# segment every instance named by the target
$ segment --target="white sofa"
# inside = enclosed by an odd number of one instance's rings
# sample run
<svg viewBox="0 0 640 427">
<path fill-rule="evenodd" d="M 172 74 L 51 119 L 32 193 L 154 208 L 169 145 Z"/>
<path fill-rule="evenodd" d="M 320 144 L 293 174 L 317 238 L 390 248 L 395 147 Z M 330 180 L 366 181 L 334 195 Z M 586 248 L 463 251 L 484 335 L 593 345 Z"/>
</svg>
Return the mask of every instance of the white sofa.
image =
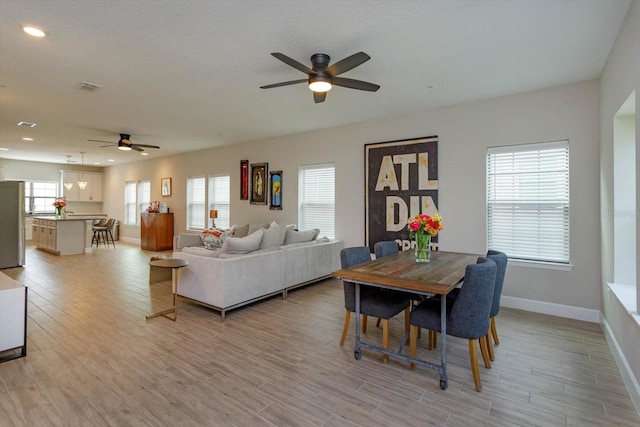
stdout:
<svg viewBox="0 0 640 427">
<path fill-rule="evenodd" d="M 281 293 L 284 300 L 287 296 L 288 290 L 326 278 L 334 271 L 340 268 L 340 251 L 344 244 L 340 241 L 323 238 L 304 243 L 295 243 L 265 248 L 254 252 L 225 258 L 214 258 L 207 256 L 209 251 L 199 245 L 201 235 L 182 233 L 174 238 L 174 248 L 173 257 L 187 260 L 190 265 L 180 270 L 178 295 L 189 299 L 219 311 L 224 322 L 226 311 Z"/>
</svg>

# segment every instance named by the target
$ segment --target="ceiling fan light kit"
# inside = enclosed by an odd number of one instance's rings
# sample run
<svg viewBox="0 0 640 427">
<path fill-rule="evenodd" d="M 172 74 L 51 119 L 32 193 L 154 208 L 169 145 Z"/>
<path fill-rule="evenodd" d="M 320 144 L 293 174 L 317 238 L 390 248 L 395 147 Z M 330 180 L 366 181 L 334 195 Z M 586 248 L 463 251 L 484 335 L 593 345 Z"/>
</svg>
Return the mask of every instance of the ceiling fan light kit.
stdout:
<svg viewBox="0 0 640 427">
<path fill-rule="evenodd" d="M 311 56 L 312 69 L 291 58 L 281 53 L 276 52 L 271 55 L 292 67 L 307 74 L 309 79 L 302 79 L 289 81 L 263 86 L 260 88 L 267 89 L 307 82 L 309 88 L 313 93 L 315 102 L 320 103 L 325 101 L 327 91 L 331 90 L 334 85 L 352 89 L 375 92 L 381 87 L 375 84 L 363 81 L 352 79 L 336 77 L 362 64 L 370 59 L 370 56 L 363 52 L 359 52 L 341 60 L 329 67 L 330 56 L 322 53 L 318 53 Z"/>
<path fill-rule="evenodd" d="M 90 139 L 87 141 L 96 142 L 100 142 L 108 144 L 102 147 L 116 146 L 120 150 L 125 151 L 129 151 L 134 150 L 140 152 L 145 151 L 141 147 L 158 149 L 161 147 L 154 145 L 140 144 L 132 143 L 130 139 L 132 137 L 128 134 L 121 133 L 119 141 L 117 142 Z M 143 153 L 144 156 L 147 153 Z"/>
</svg>

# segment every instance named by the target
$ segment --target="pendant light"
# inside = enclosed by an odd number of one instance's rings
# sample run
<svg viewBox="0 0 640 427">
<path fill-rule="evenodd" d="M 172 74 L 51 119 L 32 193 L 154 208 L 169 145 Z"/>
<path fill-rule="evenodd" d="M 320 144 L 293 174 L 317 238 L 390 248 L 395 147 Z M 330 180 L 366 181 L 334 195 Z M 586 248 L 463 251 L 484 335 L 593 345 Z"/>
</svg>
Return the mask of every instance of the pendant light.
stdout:
<svg viewBox="0 0 640 427">
<path fill-rule="evenodd" d="M 73 187 L 73 182 L 67 180 L 64 182 L 64 186 L 67 190 L 71 190 Z M 68 170 L 70 167 L 70 159 L 71 155 L 66 155 L 67 157 Z M 68 178 L 68 173 L 67 176 Z"/>
<path fill-rule="evenodd" d="M 78 185 L 81 190 L 84 190 L 88 184 L 86 180 L 84 180 L 83 172 L 81 169 L 81 173 L 80 178 L 78 181 Z M 82 158 L 82 170 L 84 167 L 84 156 L 85 152 L 81 152 Z"/>
</svg>

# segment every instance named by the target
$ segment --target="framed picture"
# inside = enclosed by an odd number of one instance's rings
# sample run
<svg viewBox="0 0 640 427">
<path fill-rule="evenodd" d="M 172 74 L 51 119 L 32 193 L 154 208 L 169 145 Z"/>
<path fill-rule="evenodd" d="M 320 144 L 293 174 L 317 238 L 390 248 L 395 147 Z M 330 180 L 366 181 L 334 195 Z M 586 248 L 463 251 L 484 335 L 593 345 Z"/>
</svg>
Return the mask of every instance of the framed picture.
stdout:
<svg viewBox="0 0 640 427">
<path fill-rule="evenodd" d="M 251 164 L 251 191 L 250 204 L 267 204 L 267 183 L 268 163 L 258 163 L 254 164 Z"/>
<path fill-rule="evenodd" d="M 274 171 L 270 173 L 270 209 L 275 210 L 282 210 L 282 171 Z"/>
<path fill-rule="evenodd" d="M 249 200 L 249 160 L 240 160 L 240 200 Z"/>
<path fill-rule="evenodd" d="M 172 192 L 172 184 L 170 176 L 169 178 L 162 178 L 161 181 L 161 195 L 164 196 L 171 196 Z"/>
</svg>

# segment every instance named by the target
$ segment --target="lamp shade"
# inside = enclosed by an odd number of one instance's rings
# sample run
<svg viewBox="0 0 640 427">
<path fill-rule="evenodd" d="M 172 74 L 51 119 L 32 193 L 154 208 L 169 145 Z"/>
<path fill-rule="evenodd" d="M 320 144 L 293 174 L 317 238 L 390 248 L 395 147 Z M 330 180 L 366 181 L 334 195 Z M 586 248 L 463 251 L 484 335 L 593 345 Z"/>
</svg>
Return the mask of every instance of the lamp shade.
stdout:
<svg viewBox="0 0 640 427">
<path fill-rule="evenodd" d="M 209 218 L 214 219 L 216 219 L 218 216 L 218 211 L 216 210 L 210 210 L 209 213 Z"/>
</svg>

